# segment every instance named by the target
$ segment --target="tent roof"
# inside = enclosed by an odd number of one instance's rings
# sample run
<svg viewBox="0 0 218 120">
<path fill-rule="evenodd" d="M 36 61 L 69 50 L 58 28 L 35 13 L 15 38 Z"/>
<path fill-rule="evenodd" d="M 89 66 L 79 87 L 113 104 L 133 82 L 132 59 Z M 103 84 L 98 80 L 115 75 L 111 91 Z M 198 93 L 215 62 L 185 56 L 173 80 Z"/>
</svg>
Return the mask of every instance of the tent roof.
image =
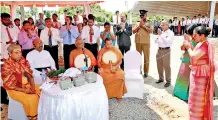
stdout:
<svg viewBox="0 0 218 120">
<path fill-rule="evenodd" d="M 81 6 L 87 4 L 94 4 L 102 2 L 103 1 L 59 1 L 55 0 L 53 1 L 2 1 L 1 3 L 2 7 L 4 5 L 8 6 L 7 5 L 17 4 L 15 5 L 24 5 L 25 7 L 29 7 L 35 5 L 37 7 L 44 7 L 46 5 L 49 7 L 55 7 L 56 5 L 64 7 L 62 6 Z"/>
<path fill-rule="evenodd" d="M 139 14 L 139 11 L 140 9 L 144 9 L 148 11 L 148 14 L 158 15 L 175 16 L 195 16 L 199 14 L 206 15 L 210 10 L 210 2 L 208 1 L 160 1 L 139 1 L 137 2 L 136 2 L 132 10 L 132 13 Z M 217 2 L 216 7 L 215 14 L 218 14 L 218 4 Z"/>
</svg>

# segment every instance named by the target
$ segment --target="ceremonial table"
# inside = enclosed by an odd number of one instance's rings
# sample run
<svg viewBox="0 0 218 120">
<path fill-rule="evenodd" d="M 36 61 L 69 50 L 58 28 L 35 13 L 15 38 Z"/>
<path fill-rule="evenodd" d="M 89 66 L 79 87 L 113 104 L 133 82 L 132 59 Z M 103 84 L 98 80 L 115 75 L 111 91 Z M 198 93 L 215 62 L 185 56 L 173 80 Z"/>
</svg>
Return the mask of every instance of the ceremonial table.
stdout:
<svg viewBox="0 0 218 120">
<path fill-rule="evenodd" d="M 103 84 L 103 80 L 101 76 L 97 75 L 97 79 L 96 83 L 85 83 L 85 85 L 78 87 L 73 87 L 69 89 L 65 90 L 61 89 L 59 83 L 55 84 L 51 87 L 46 89 L 42 89 L 38 107 L 38 120 L 107 120 L 109 119 L 108 104 L 108 99 L 107 94 L 105 88 Z"/>
</svg>

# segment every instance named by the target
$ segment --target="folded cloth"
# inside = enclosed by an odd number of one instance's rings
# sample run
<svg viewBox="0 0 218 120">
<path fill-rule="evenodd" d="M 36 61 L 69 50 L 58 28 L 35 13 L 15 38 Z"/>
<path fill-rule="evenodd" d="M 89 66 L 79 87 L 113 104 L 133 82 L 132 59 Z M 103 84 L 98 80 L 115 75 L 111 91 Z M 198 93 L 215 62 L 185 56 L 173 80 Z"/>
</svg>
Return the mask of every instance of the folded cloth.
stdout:
<svg viewBox="0 0 218 120">
<path fill-rule="evenodd" d="M 63 77 L 75 77 L 81 74 L 81 71 L 76 68 L 71 68 L 67 69 L 63 75 Z"/>
<path fill-rule="evenodd" d="M 50 88 L 56 83 L 52 82 L 44 82 L 40 87 L 40 89 L 45 90 Z"/>
</svg>

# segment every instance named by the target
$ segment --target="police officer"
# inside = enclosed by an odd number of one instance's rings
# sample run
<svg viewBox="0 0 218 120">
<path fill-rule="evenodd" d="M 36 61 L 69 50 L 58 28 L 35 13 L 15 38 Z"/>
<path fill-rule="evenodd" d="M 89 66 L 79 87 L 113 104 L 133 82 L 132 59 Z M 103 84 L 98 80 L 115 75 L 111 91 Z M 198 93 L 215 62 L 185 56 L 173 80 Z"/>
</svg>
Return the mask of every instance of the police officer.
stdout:
<svg viewBox="0 0 218 120">
<path fill-rule="evenodd" d="M 147 21 L 147 12 L 149 11 L 143 10 L 139 10 L 140 14 L 140 17 L 141 19 L 134 28 L 133 31 L 133 32 L 135 35 L 135 39 L 136 49 L 140 54 L 144 53 L 144 76 L 145 78 L 148 77 L 149 65 L 150 48 L 150 33 L 152 32 L 151 25 L 152 24 Z"/>
</svg>

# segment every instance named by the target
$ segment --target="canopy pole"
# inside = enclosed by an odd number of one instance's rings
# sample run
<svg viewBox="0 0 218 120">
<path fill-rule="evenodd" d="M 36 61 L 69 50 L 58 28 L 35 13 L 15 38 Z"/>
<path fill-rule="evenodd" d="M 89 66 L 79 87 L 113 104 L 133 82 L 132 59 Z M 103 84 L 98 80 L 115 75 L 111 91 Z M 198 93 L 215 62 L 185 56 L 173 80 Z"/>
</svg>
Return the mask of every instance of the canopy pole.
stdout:
<svg viewBox="0 0 218 120">
<path fill-rule="evenodd" d="M 16 11 L 17 5 L 13 4 L 10 6 L 10 10 L 12 21 L 16 18 Z"/>
<path fill-rule="evenodd" d="M 210 9 L 211 7 L 210 12 L 210 17 L 209 26 L 212 30 L 213 28 L 213 23 L 215 11 L 216 1 L 211 1 L 211 5 Z M 212 31 L 211 34 L 208 36 L 212 36 Z"/>
<path fill-rule="evenodd" d="M 24 6 L 22 4 L 20 7 L 21 17 L 21 21 L 24 21 L 25 17 L 25 15 Z"/>
<path fill-rule="evenodd" d="M 132 24 L 132 11 L 130 11 L 130 16 L 129 14 L 130 18 L 129 21 L 130 19 L 129 24 L 133 25 Z"/>
</svg>

